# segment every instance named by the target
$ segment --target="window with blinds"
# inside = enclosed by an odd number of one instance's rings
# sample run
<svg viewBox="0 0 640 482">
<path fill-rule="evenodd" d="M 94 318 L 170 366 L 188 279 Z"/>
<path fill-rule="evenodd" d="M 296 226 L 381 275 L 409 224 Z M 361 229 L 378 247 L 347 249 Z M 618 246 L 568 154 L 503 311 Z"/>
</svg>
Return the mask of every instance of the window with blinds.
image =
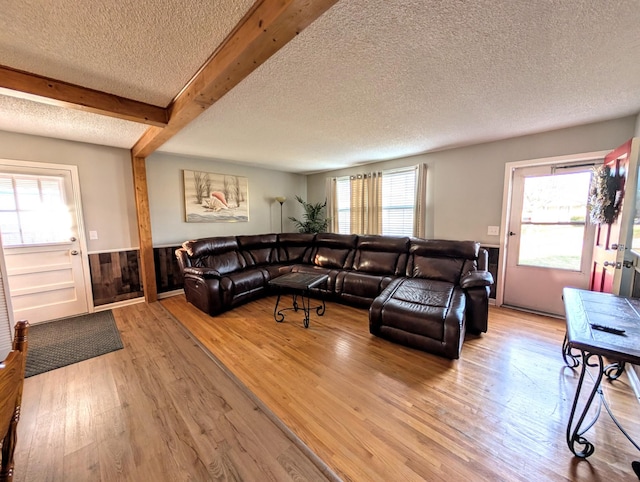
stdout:
<svg viewBox="0 0 640 482">
<path fill-rule="evenodd" d="M 336 202 L 338 215 L 338 233 L 343 234 L 350 234 L 350 204 L 351 194 L 350 179 L 348 175 L 337 179 L 336 194 L 337 198 Z"/>
<path fill-rule="evenodd" d="M 416 170 L 413 166 L 411 168 L 388 171 L 383 171 L 382 180 L 382 234 L 386 235 L 405 236 L 409 236 L 413 235 L 415 204 Z"/>
<path fill-rule="evenodd" d="M 414 227 L 416 176 L 416 169 L 414 165 L 408 168 L 386 171 L 382 172 L 382 207 L 382 234 L 386 235 L 407 236 L 412 236 Z M 350 203 L 351 199 L 351 185 L 349 176 L 336 178 L 336 203 L 338 215 L 338 233 L 345 234 L 351 233 Z"/>
<path fill-rule="evenodd" d="M 68 241 L 71 231 L 71 217 L 67 207 L 64 191 L 64 182 L 63 178 L 52 176 L 15 175 L 3 173 L 0 177 L 0 229 L 4 246 L 18 246 L 61 242 Z"/>
</svg>

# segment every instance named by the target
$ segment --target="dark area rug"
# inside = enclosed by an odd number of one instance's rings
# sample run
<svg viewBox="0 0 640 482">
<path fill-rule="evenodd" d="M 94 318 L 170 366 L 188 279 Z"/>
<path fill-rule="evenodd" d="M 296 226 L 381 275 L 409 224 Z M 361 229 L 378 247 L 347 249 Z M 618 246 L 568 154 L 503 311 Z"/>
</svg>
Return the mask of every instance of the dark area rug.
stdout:
<svg viewBox="0 0 640 482">
<path fill-rule="evenodd" d="M 28 347 L 25 377 L 29 377 L 95 357 L 124 348 L 111 310 L 108 310 L 31 326 L 28 335 Z"/>
</svg>

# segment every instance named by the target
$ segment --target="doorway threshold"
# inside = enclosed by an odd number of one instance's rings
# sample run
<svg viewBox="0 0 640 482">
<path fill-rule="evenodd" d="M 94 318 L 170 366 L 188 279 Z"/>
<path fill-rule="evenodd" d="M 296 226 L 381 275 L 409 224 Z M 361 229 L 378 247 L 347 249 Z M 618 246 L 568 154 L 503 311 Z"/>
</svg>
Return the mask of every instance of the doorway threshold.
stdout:
<svg viewBox="0 0 640 482">
<path fill-rule="evenodd" d="M 501 307 L 517 310 L 539 315 L 550 317 L 562 320 L 566 320 L 564 316 L 556 314 L 528 308 L 522 307 L 506 304 L 502 304 Z"/>
</svg>

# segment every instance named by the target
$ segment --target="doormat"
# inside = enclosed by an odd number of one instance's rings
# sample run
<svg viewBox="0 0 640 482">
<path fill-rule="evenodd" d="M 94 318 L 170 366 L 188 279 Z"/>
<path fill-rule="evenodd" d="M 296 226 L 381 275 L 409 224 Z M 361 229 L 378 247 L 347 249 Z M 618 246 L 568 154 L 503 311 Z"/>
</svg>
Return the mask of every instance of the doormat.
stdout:
<svg viewBox="0 0 640 482">
<path fill-rule="evenodd" d="M 30 326 L 28 336 L 28 346 L 25 377 L 29 377 L 121 349 L 123 345 L 111 310 L 88 314 Z"/>
</svg>

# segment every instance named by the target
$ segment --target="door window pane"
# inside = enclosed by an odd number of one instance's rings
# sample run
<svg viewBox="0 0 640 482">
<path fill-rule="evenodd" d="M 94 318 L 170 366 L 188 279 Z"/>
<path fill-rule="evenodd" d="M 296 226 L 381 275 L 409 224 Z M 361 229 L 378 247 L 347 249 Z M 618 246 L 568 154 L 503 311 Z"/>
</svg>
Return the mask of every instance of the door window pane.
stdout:
<svg viewBox="0 0 640 482">
<path fill-rule="evenodd" d="M 71 215 L 67 206 L 63 188 L 64 182 L 62 177 L 0 174 L 0 229 L 2 233 L 2 241 L 5 246 L 15 246 L 61 242 L 68 241 L 71 235 Z"/>
<path fill-rule="evenodd" d="M 518 264 L 523 265 L 580 271 L 581 268 L 584 234 L 587 212 L 587 204 L 589 187 L 591 176 L 590 172 L 575 173 L 547 176 L 529 177 L 525 178 Z"/>
<path fill-rule="evenodd" d="M 519 264 L 524 265 L 572 270 L 577 271 L 581 270 L 581 255 L 584 232 L 584 225 L 546 225 L 522 224 L 521 229 L 521 235 Z"/>
</svg>

